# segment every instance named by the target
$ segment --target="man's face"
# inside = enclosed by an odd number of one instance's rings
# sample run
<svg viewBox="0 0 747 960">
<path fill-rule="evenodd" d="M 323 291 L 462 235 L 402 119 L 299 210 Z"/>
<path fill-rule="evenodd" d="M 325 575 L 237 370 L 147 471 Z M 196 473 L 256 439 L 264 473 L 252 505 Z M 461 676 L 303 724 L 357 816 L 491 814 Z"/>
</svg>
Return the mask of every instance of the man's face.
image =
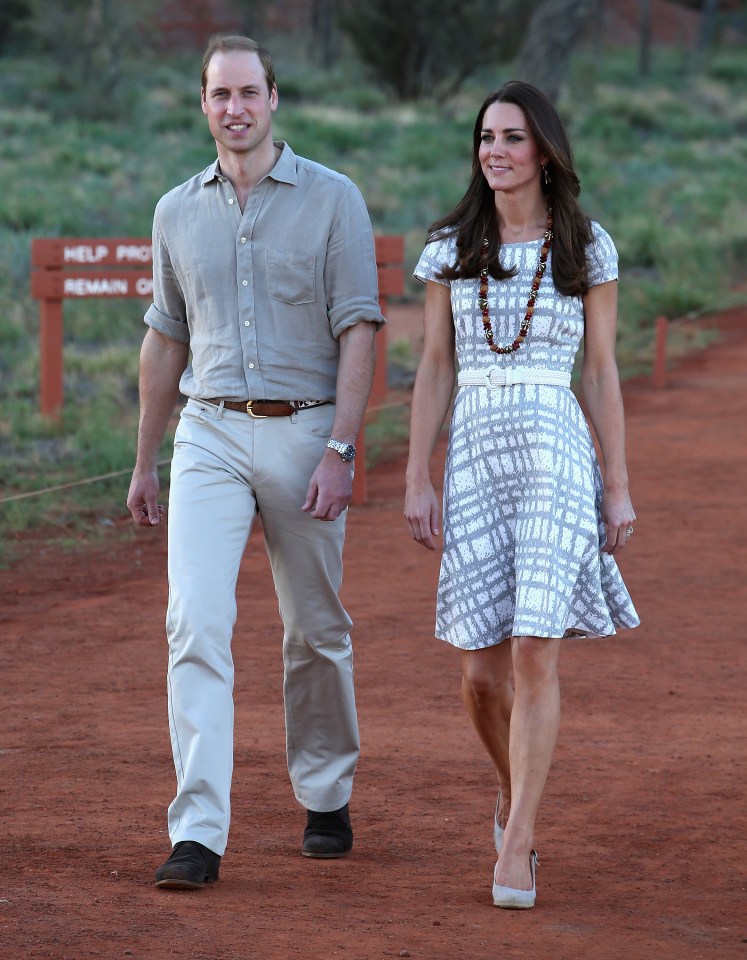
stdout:
<svg viewBox="0 0 747 960">
<path fill-rule="evenodd" d="M 217 144 L 219 157 L 223 154 L 249 154 L 271 141 L 272 133 L 272 113 L 276 110 L 278 101 L 276 86 L 268 93 L 267 81 L 258 55 L 254 52 L 238 51 L 220 51 L 213 55 L 208 65 L 206 76 L 206 85 L 201 94 L 202 109 L 208 119 L 209 129 Z"/>
</svg>

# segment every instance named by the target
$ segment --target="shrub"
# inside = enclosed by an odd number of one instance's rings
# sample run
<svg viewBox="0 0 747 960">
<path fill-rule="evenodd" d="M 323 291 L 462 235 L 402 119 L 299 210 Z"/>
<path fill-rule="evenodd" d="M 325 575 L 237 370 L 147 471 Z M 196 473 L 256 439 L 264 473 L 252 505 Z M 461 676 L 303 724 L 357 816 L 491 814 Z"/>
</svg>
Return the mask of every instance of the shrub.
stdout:
<svg viewBox="0 0 747 960">
<path fill-rule="evenodd" d="M 341 15 L 341 26 L 351 39 L 358 54 L 378 82 L 401 101 L 451 94 L 481 66 L 512 58 L 535 5 L 521 0 L 462 0 L 458 2 L 438 0 L 410 0 L 406 5 L 397 0 L 370 0 L 365 4 L 350 4 Z"/>
</svg>

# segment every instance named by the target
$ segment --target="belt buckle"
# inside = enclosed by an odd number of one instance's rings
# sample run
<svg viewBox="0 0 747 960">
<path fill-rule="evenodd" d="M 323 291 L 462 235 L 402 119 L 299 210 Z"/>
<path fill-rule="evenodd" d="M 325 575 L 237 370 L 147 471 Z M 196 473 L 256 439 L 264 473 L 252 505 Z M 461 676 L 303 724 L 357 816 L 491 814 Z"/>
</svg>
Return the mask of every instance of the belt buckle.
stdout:
<svg viewBox="0 0 747 960">
<path fill-rule="evenodd" d="M 257 401 L 251 400 L 246 401 L 246 408 L 247 412 L 252 418 L 257 419 L 268 419 L 267 415 L 263 415 L 254 413 L 252 409 L 253 404 Z"/>
<path fill-rule="evenodd" d="M 487 386 L 492 389 L 495 389 L 500 386 L 504 385 L 505 379 L 504 381 L 505 374 L 504 370 L 493 364 L 487 371 L 485 377 L 485 381 Z"/>
</svg>

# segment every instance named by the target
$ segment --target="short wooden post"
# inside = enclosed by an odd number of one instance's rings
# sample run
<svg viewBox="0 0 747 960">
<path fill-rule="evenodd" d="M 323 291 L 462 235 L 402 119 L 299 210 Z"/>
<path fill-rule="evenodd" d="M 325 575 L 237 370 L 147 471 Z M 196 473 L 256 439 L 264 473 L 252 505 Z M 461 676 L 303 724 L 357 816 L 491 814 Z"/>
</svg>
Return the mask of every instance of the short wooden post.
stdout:
<svg viewBox="0 0 747 960">
<path fill-rule="evenodd" d="M 60 417 L 63 404 L 63 307 L 61 299 L 44 298 L 40 302 L 40 410 L 43 415 L 55 419 Z"/>
<path fill-rule="evenodd" d="M 365 427 L 362 426 L 356 442 L 356 454 L 351 503 L 354 505 L 362 505 L 366 503 L 368 498 L 367 487 L 367 482 L 365 462 L 366 454 Z"/>
<path fill-rule="evenodd" d="M 666 384 L 667 369 L 666 368 L 666 354 L 667 342 L 668 322 L 666 316 L 660 316 L 656 319 L 655 332 L 655 351 L 653 377 L 653 385 L 657 388 L 664 388 Z"/>
<path fill-rule="evenodd" d="M 388 296 L 393 295 L 401 295 L 404 290 L 404 274 L 403 270 L 404 250 L 404 238 L 398 234 L 393 236 L 376 236 L 375 241 L 380 312 L 386 317 L 388 309 Z M 387 390 L 387 346 L 386 325 L 376 335 L 376 360 L 369 403 L 380 406 L 386 402 Z M 368 498 L 365 459 L 365 417 L 357 439 L 356 464 L 351 502 L 355 505 L 365 504 Z"/>
<path fill-rule="evenodd" d="M 376 236 L 375 242 L 380 310 L 385 317 L 388 311 L 389 295 L 401 295 L 404 291 L 404 237 L 400 235 Z M 381 404 L 386 401 L 387 389 L 387 331 L 385 325 L 377 336 L 377 356 L 370 398 L 371 404 Z"/>
<path fill-rule="evenodd" d="M 385 402 L 387 393 L 387 329 L 385 324 L 378 332 L 376 336 L 376 359 L 369 403 L 380 404 Z M 380 295 L 379 300 L 382 315 L 386 316 L 388 308 L 388 297 Z"/>
</svg>

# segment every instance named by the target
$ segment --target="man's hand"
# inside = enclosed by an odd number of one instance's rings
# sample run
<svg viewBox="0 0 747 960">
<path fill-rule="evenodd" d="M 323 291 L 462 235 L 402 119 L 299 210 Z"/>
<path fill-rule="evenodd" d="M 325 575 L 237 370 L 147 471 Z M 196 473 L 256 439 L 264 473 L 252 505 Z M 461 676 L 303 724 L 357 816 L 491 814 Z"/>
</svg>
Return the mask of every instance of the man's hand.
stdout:
<svg viewBox="0 0 747 960">
<path fill-rule="evenodd" d="M 133 474 L 127 498 L 127 506 L 131 513 L 136 524 L 144 526 L 153 526 L 158 524 L 164 512 L 163 505 L 156 503 L 159 491 L 159 481 L 156 467 L 149 471 L 141 471 L 136 468 Z"/>
<path fill-rule="evenodd" d="M 338 453 L 329 449 L 325 453 L 311 478 L 306 499 L 302 507 L 302 511 L 310 513 L 312 517 L 319 520 L 334 521 L 342 514 L 347 507 L 352 495 L 352 474 L 351 465 L 342 461 Z"/>
</svg>

